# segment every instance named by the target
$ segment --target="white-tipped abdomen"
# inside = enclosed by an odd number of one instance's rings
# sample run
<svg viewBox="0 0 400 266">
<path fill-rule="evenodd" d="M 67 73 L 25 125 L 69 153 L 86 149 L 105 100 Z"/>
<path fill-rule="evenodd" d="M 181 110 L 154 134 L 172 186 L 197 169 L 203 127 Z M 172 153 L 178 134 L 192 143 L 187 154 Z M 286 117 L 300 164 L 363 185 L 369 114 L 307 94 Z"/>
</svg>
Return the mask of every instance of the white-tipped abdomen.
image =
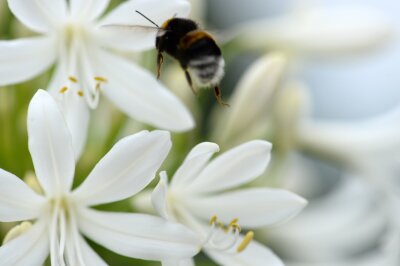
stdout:
<svg viewBox="0 0 400 266">
<path fill-rule="evenodd" d="M 206 56 L 198 59 L 192 60 L 188 64 L 190 73 L 191 72 L 193 80 L 196 85 L 200 87 L 213 87 L 217 86 L 220 82 L 224 75 L 224 68 L 225 64 L 224 59 L 220 56 Z"/>
</svg>

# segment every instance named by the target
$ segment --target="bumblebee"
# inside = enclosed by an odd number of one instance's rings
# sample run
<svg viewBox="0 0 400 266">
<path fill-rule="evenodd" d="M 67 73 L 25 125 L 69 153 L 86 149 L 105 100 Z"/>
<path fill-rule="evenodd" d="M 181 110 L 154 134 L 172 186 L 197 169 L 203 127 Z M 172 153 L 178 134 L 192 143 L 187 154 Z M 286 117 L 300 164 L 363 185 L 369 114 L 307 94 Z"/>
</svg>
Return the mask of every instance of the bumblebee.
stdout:
<svg viewBox="0 0 400 266">
<path fill-rule="evenodd" d="M 164 60 L 163 57 L 164 52 L 177 60 L 183 69 L 188 83 L 193 92 L 197 94 L 194 85 L 201 87 L 213 88 L 215 96 L 219 104 L 226 106 L 230 106 L 222 101 L 219 83 L 224 75 L 224 67 L 225 63 L 220 49 L 213 37 L 208 33 L 202 30 L 198 27 L 197 23 L 192 20 L 188 19 L 174 17 L 164 22 L 160 27 L 147 17 L 137 10 L 135 11 L 142 16 L 158 28 L 155 45 L 157 50 L 157 78 L 159 78 L 161 73 L 161 67 Z"/>
</svg>

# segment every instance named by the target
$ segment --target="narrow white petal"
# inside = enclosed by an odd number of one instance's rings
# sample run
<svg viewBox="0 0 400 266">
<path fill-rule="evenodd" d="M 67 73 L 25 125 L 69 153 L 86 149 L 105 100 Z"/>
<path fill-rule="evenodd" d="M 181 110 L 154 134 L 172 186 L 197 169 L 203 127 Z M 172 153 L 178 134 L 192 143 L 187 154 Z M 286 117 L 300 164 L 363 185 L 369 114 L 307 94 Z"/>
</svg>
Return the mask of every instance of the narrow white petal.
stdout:
<svg viewBox="0 0 400 266">
<path fill-rule="evenodd" d="M 55 61 L 56 53 L 56 47 L 55 38 L 46 36 L 47 37 L 37 37 L 20 39 L 8 41 L 0 41 L 0 86 L 10 84 L 21 82 L 31 79 L 45 70 Z"/>
<path fill-rule="evenodd" d="M 110 0 L 88 0 L 84 1 L 78 0 L 70 0 L 69 3 L 71 16 L 79 20 L 79 19 L 87 21 L 91 21 L 95 19 L 101 15 L 105 10 L 109 4 Z"/>
<path fill-rule="evenodd" d="M 61 95 L 55 95 L 62 110 L 67 126 L 70 131 L 72 139 L 72 143 L 76 160 L 80 157 L 81 154 L 86 143 L 88 129 L 90 116 L 90 111 L 85 99 L 72 90 L 69 90 Z"/>
<path fill-rule="evenodd" d="M 100 75 L 105 77 L 109 80 L 103 87 L 103 93 L 116 105 L 129 116 L 144 123 L 148 123 L 158 128 L 176 131 L 186 131 L 194 127 L 194 122 L 190 113 L 181 101 L 156 80 L 155 76 L 137 66 L 133 63 L 104 51 L 98 51 L 97 55 L 93 63 L 96 70 Z"/>
<path fill-rule="evenodd" d="M 60 89 L 70 82 L 68 78 L 72 73 L 67 73 L 66 61 L 60 60 L 60 62 L 57 66 L 52 76 L 52 80 L 49 82 L 48 90 L 56 100 L 62 111 L 71 134 L 76 161 L 82 153 L 86 143 L 87 135 L 90 119 L 90 110 L 84 97 L 79 96 L 75 88 L 69 88 L 65 93 L 60 93 Z"/>
<path fill-rule="evenodd" d="M 178 17 L 185 17 L 189 14 L 190 8 L 190 4 L 185 0 L 171 0 L 167 1 L 151 0 L 132 0 L 123 3 L 108 14 L 100 23 L 100 25 L 118 24 L 129 25 L 136 25 L 155 26 L 152 24 L 139 14 L 134 12 L 137 10 L 144 14 L 156 23 L 161 27 L 162 23 L 175 15 Z M 106 46 L 119 49 L 134 51 L 138 51 L 150 48 L 155 47 L 155 41 L 157 29 L 156 28 L 152 31 L 147 31 L 123 29 L 112 29 L 104 27 L 99 29 L 98 41 Z"/>
<path fill-rule="evenodd" d="M 38 0 L 34 1 L 18 0 L 8 0 L 9 7 L 14 15 L 25 25 L 29 28 L 37 32 L 48 32 L 54 28 L 58 24 L 66 18 L 67 11 L 66 2 L 65 0 Z"/>
<path fill-rule="evenodd" d="M 195 266 L 193 259 L 186 259 L 182 260 L 168 260 L 162 261 L 162 266 Z"/>
<path fill-rule="evenodd" d="M 182 203 L 192 210 L 193 214 L 206 220 L 215 215 L 222 221 L 228 224 L 232 219 L 239 218 L 239 223 L 242 227 L 253 228 L 274 225 L 289 220 L 300 212 L 308 202 L 301 197 L 288 191 L 279 189 L 255 188 L 250 188 L 211 196 L 207 196 L 195 198 L 188 198 Z"/>
<path fill-rule="evenodd" d="M 52 96 L 45 91 L 39 90 L 35 95 L 31 101 L 28 112 L 28 124 L 29 148 L 37 177 L 46 194 L 50 196 L 60 192 L 65 192 L 69 190 L 72 184 L 75 167 L 75 162 L 72 144 L 71 135 L 68 129 L 64 118 L 58 105 Z"/>
<path fill-rule="evenodd" d="M 198 192 L 213 192 L 222 190 L 232 188 L 251 181 L 260 175 L 264 172 L 269 162 L 272 145 L 268 142 L 259 140 L 255 140 L 243 144 L 232 149 L 224 153 L 209 163 L 195 180 L 190 184 L 189 188 Z"/>
<path fill-rule="evenodd" d="M 175 173 L 171 183 L 172 186 L 184 186 L 188 184 L 194 180 L 202 169 L 208 162 L 211 157 L 212 157 L 214 153 L 219 151 L 219 147 L 217 144 L 209 142 L 203 142 L 194 147 L 187 156 L 182 164 Z"/>
<path fill-rule="evenodd" d="M 171 220 L 167 218 L 169 218 L 167 201 L 168 189 L 168 178 L 165 171 L 164 171 L 160 173 L 160 180 L 159 182 L 151 194 L 151 198 L 152 204 L 157 213 L 162 217 L 167 220 Z"/>
<path fill-rule="evenodd" d="M 80 229 L 83 233 L 93 240 L 116 253 L 130 257 L 152 260 L 177 259 L 188 258 L 194 256 L 199 250 L 199 241 L 196 234 L 182 225 L 166 221 L 165 219 L 153 216 L 141 214 L 119 213 L 111 213 L 103 212 L 87 209 L 82 209 L 79 214 L 78 221 Z"/>
<path fill-rule="evenodd" d="M 88 244 L 84 239 L 84 238 L 80 236 L 79 239 L 80 246 L 82 249 L 81 251 L 84 263 L 87 265 L 106 266 L 107 264 Z"/>
<path fill-rule="evenodd" d="M 280 53 L 273 53 L 265 56 L 259 59 L 246 71 L 236 87 L 232 96 L 229 100 L 231 107 L 229 110 L 221 110 L 219 113 L 220 116 L 215 121 L 213 134 L 218 143 L 224 143 L 245 139 L 244 135 L 249 135 L 253 128 L 260 123 L 265 123 L 274 104 L 273 100 L 279 87 L 287 62 L 286 57 Z"/>
<path fill-rule="evenodd" d="M 2 266 L 23 266 L 27 265 L 38 266 L 42 265 L 46 259 L 49 253 L 49 240 L 47 228 L 47 220 L 41 219 L 34 224 L 30 229 L 23 234 L 0 247 L 0 261 Z"/>
<path fill-rule="evenodd" d="M 204 250 L 207 255 L 209 256 L 221 266 L 284 266 L 283 262 L 268 248 L 255 241 L 251 241 L 245 250 L 239 253 L 231 254 L 224 252 L 207 249 Z M 243 239 L 241 237 L 240 241 Z"/>
<path fill-rule="evenodd" d="M 37 194 L 32 190 L 22 181 L 16 176 L 1 169 L 0 170 L 0 221 L 3 222 L 17 221 L 28 220 L 37 218 L 40 214 L 45 202 L 44 198 Z"/>
<path fill-rule="evenodd" d="M 100 161 L 95 167 L 81 186 L 74 191 L 75 200 L 82 204 L 93 205 L 117 201 L 124 199 L 133 195 L 140 191 L 152 181 L 156 172 L 167 155 L 171 147 L 170 133 L 166 131 L 155 131 L 151 132 L 143 131 L 138 133 L 124 138 L 117 143 Z"/>
</svg>

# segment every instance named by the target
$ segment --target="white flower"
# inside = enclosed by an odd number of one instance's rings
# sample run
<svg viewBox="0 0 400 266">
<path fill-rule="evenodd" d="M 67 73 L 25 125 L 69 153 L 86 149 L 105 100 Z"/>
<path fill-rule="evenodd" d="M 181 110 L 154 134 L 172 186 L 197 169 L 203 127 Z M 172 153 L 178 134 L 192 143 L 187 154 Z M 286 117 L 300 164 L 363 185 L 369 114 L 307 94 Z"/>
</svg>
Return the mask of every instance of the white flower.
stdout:
<svg viewBox="0 0 400 266">
<path fill-rule="evenodd" d="M 174 15 L 187 16 L 190 6 L 186 0 L 160 0 L 138 1 L 133 0 L 125 2 L 100 19 L 110 0 L 70 0 L 39 0 L 35 1 L 9 0 L 8 4 L 14 15 L 25 25 L 42 36 L 8 41 L 0 41 L 0 85 L 16 83 L 30 79 L 55 64 L 56 68 L 49 88 L 57 98 L 63 101 L 67 122 L 71 130 L 76 154 L 79 154 L 84 144 L 89 116 L 89 108 L 97 107 L 100 91 L 104 95 L 124 112 L 134 119 L 151 124 L 157 127 L 175 131 L 183 131 L 193 128 L 194 122 L 189 112 L 181 102 L 155 79 L 154 75 L 142 69 L 135 64 L 111 52 L 111 49 L 127 51 L 139 51 L 154 47 L 156 32 L 113 30 L 100 26 L 107 24 L 120 24 L 149 25 L 147 21 L 134 11 L 138 10 L 160 24 Z"/>
<path fill-rule="evenodd" d="M 377 191 L 376 187 L 372 187 L 360 177 L 350 176 L 345 176 L 331 191 L 311 202 L 306 210 L 294 219 L 273 231 L 266 232 L 266 237 L 270 240 L 276 242 L 280 248 L 284 249 L 290 265 L 303 266 L 321 265 L 338 266 L 352 265 L 363 266 L 371 265 L 393 266 L 399 264 L 393 262 L 398 251 L 399 227 L 391 229 L 387 218 L 393 213 L 397 213 L 398 208 L 390 210 L 384 197 L 382 198 Z M 383 247 L 391 242 L 391 247 Z M 318 181 L 313 179 L 313 183 Z M 307 182 L 308 185 L 313 185 Z"/>
<path fill-rule="evenodd" d="M 167 219 L 180 222 L 197 231 L 204 246 L 204 252 L 219 264 L 232 266 L 241 265 L 282 265 L 281 261 L 268 249 L 255 241 L 251 241 L 253 234 L 250 230 L 245 237 L 239 234 L 241 228 L 257 228 L 280 223 L 296 215 L 307 204 L 304 199 L 290 192 L 278 189 L 258 188 L 250 188 L 236 189 L 241 185 L 248 183 L 264 172 L 270 159 L 271 144 L 265 141 L 255 140 L 246 143 L 226 152 L 210 162 L 209 161 L 212 155 L 220 149 L 217 144 L 206 142 L 202 143 L 193 148 L 175 174 L 169 186 L 165 171 L 161 175 L 161 180 L 152 194 L 152 199 L 154 207 L 160 215 Z"/>
<path fill-rule="evenodd" d="M 316 55 L 336 55 L 340 53 L 356 52 L 368 49 L 374 48 L 387 42 L 394 34 L 393 26 L 385 19 L 383 15 L 373 9 L 362 6 L 356 6 L 346 5 L 341 7 L 319 8 L 305 7 L 304 9 L 272 19 L 263 19 L 248 22 L 238 26 L 234 31 L 238 35 L 240 43 L 247 48 L 283 50 L 292 53 Z"/>
<path fill-rule="evenodd" d="M 71 190 L 75 168 L 75 162 L 70 133 L 57 103 L 46 91 L 39 90 L 33 98 L 29 107 L 28 118 L 29 147 L 38 180 L 44 192 L 44 195 L 37 194 L 18 178 L 10 173 L 0 169 L 0 222 L 36 220 L 33 226 L 17 237 L 13 238 L 0 247 L 0 257 L 1 265 L 42 265 L 49 253 L 52 265 L 102 265 L 106 264 L 87 244 L 80 232 L 101 245 L 119 254 L 142 259 L 161 260 L 169 258 L 185 258 L 193 256 L 198 250 L 199 245 L 194 234 L 188 229 L 160 218 L 142 214 L 106 212 L 91 209 L 90 206 L 122 200 L 140 191 L 150 182 L 169 151 L 171 145 L 169 133 L 165 131 L 141 132 L 120 140 L 103 158 L 95 167 L 86 179 L 78 188 Z"/>
<path fill-rule="evenodd" d="M 287 59 L 285 55 L 280 53 L 271 53 L 260 58 L 249 67 L 240 79 L 228 101 L 232 107 L 226 110 L 216 109 L 212 131 L 212 139 L 219 143 L 222 147 L 231 146 L 256 138 L 264 137 L 270 123 L 271 117 L 279 89 L 281 86 L 281 81 L 286 69 L 287 63 Z"/>
<path fill-rule="evenodd" d="M 400 160 L 400 126 L 398 122 L 400 118 L 400 105 L 392 110 L 372 117 L 355 121 L 319 120 L 305 117 L 299 121 L 295 136 L 295 141 L 299 149 L 331 160 L 344 166 L 347 170 L 352 171 L 367 178 L 383 189 L 397 194 L 400 190 L 398 181 Z"/>
</svg>

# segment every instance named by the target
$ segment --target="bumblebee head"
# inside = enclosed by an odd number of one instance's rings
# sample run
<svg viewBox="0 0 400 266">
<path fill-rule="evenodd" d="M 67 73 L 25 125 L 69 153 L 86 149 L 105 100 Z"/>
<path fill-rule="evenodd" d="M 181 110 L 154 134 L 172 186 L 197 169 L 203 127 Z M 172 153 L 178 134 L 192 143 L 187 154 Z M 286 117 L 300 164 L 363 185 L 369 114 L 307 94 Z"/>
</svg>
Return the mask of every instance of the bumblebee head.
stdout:
<svg viewBox="0 0 400 266">
<path fill-rule="evenodd" d="M 156 41 L 156 50 L 163 51 L 164 46 L 168 45 L 169 46 L 177 45 L 179 42 L 179 40 L 189 32 L 198 29 L 198 26 L 193 20 L 181 18 L 171 18 L 164 22 L 160 28 L 157 34 Z"/>
</svg>

